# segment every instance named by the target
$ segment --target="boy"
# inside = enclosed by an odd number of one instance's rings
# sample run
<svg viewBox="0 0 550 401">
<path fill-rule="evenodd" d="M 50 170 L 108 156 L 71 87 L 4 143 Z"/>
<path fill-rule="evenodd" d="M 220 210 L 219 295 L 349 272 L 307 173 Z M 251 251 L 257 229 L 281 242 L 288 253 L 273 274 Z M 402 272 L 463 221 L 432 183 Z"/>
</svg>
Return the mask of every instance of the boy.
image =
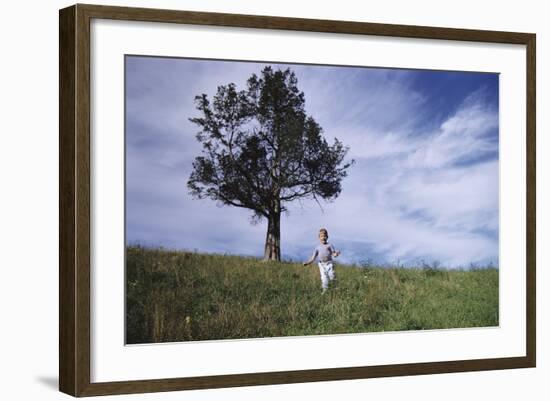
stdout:
<svg viewBox="0 0 550 401">
<path fill-rule="evenodd" d="M 322 293 L 324 293 L 328 288 L 330 282 L 336 279 L 332 261 L 332 257 L 336 257 L 340 255 L 340 251 L 336 251 L 334 247 L 327 242 L 328 238 L 328 231 L 324 228 L 319 229 L 319 236 L 320 244 L 315 249 L 313 254 L 309 260 L 303 263 L 304 266 L 308 265 L 314 261 L 319 256 L 319 260 L 318 264 L 320 272 L 322 287 Z"/>
</svg>

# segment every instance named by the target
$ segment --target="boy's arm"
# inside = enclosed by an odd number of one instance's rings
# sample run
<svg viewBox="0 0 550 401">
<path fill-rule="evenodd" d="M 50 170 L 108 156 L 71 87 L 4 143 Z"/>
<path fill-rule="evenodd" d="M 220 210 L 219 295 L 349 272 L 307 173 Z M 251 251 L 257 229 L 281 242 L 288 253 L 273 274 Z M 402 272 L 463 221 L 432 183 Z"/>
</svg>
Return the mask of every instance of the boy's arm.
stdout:
<svg viewBox="0 0 550 401">
<path fill-rule="evenodd" d="M 332 256 L 334 257 L 338 257 L 341 253 L 340 251 L 335 249 L 334 246 L 330 246 L 332 247 Z"/>
<path fill-rule="evenodd" d="M 304 262 L 303 264 L 304 266 L 308 265 L 314 261 L 317 256 L 317 254 L 318 252 L 316 248 L 313 254 L 308 261 Z"/>
</svg>

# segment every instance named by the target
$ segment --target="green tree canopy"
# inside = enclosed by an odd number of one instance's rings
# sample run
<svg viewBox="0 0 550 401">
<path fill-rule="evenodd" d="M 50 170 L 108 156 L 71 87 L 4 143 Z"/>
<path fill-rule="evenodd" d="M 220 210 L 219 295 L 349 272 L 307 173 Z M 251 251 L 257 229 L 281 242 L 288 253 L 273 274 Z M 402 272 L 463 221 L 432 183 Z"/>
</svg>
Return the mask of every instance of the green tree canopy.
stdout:
<svg viewBox="0 0 550 401">
<path fill-rule="evenodd" d="M 297 78 L 291 70 L 275 70 L 266 66 L 259 77 L 255 74 L 248 79 L 246 89 L 238 91 L 234 83 L 218 87 L 211 103 L 206 94 L 195 97 L 196 106 L 202 116 L 189 119 L 200 127 L 196 138 L 202 145 L 202 155 L 195 158 L 188 184 L 191 194 L 200 199 L 209 198 L 223 204 L 252 210 L 254 219 L 267 219 L 268 223 L 264 255 L 265 259 L 280 260 L 280 217 L 289 202 L 303 198 L 322 199 L 330 201 L 338 197 L 342 189 L 341 183 L 353 161 L 343 162 L 348 150 L 339 140 L 335 139 L 333 145 L 328 144 L 318 123 L 304 111 L 305 95 L 297 88 Z"/>
</svg>

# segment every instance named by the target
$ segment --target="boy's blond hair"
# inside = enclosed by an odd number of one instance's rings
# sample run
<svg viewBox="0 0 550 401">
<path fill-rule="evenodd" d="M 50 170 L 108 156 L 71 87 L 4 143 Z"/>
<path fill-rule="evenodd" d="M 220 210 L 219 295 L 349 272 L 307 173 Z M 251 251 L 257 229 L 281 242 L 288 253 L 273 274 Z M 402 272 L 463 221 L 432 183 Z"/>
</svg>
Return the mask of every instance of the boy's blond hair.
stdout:
<svg viewBox="0 0 550 401">
<path fill-rule="evenodd" d="M 328 232 L 326 228 L 322 228 L 319 230 L 319 234 L 324 233 L 327 235 L 328 238 Z"/>
</svg>

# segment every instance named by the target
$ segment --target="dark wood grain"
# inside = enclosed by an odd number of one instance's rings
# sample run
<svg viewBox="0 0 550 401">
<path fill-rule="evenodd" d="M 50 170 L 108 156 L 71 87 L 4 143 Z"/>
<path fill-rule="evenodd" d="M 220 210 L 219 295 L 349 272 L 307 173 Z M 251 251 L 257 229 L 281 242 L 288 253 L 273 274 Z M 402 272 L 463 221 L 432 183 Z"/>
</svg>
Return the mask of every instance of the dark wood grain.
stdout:
<svg viewBox="0 0 550 401">
<path fill-rule="evenodd" d="M 87 5 L 76 5 L 60 11 L 60 96 L 59 111 L 60 137 L 59 208 L 60 224 L 59 247 L 60 263 L 59 386 L 61 391 L 74 396 L 87 396 L 274 384 L 398 376 L 533 367 L 536 363 L 536 270 L 535 263 L 536 241 L 536 171 L 536 146 L 535 35 L 527 33 L 505 32 L 322 20 L 165 10 Z M 430 39 L 518 44 L 527 46 L 527 220 L 526 269 L 527 293 L 526 356 L 522 357 L 340 368 L 195 377 L 94 383 L 90 383 L 90 279 L 91 275 L 90 258 L 90 87 L 90 21 L 94 18 L 250 28 Z"/>
<path fill-rule="evenodd" d="M 75 329 L 76 315 L 75 250 L 75 163 L 75 122 L 76 116 L 74 112 L 76 100 L 75 79 L 75 27 L 75 7 L 60 11 L 59 22 L 60 31 L 59 36 L 59 125 L 60 129 L 59 144 L 59 299 L 59 386 L 60 390 L 69 394 L 75 394 L 76 390 L 75 376 L 76 364 L 74 356 L 76 352 L 76 334 Z"/>
<path fill-rule="evenodd" d="M 530 35 L 527 44 L 527 54 L 526 67 L 527 75 L 526 79 L 527 97 L 527 120 L 526 124 L 527 158 L 526 184 L 527 182 L 526 205 L 527 209 L 526 224 L 526 275 L 527 273 L 526 286 L 527 300 L 526 307 L 527 357 L 532 367 L 536 366 L 536 35 Z"/>
<path fill-rule="evenodd" d="M 60 391 L 73 395 L 79 395 L 90 383 L 90 151 L 89 96 L 90 92 L 89 79 L 89 18 L 76 6 L 60 10 L 59 18 L 60 28 L 60 104 L 59 112 L 60 134 L 60 257 L 60 323 L 59 353 L 60 351 L 59 384 Z"/>
<path fill-rule="evenodd" d="M 77 342 L 77 352 L 76 356 L 77 370 L 76 384 L 78 396 L 90 384 L 90 277 L 91 273 L 90 262 L 90 171 L 90 59 L 90 18 L 77 7 L 76 20 L 76 90 L 77 98 L 75 111 L 76 115 L 76 219 L 77 223 L 76 232 L 76 258 L 77 278 L 76 282 L 77 294 L 77 320 L 76 324 Z"/>
<path fill-rule="evenodd" d="M 521 368 L 530 366 L 527 358 L 501 358 L 493 359 L 425 363 L 358 367 L 306 370 L 260 373 L 183 378 L 96 383 L 87 388 L 81 395 L 88 396 L 94 396 L 112 394 L 122 394 L 202 389 L 295 383 L 343 380 L 349 380 L 373 378 L 461 372 Z"/>
<path fill-rule="evenodd" d="M 186 11 L 89 5 L 79 5 L 80 9 L 87 13 L 93 18 L 102 18 L 122 20 L 173 23 L 234 27 L 302 31 L 383 36 L 448 40 L 525 44 L 528 40 L 530 34 L 510 32 L 419 26 L 374 23 L 279 17 Z"/>
</svg>

